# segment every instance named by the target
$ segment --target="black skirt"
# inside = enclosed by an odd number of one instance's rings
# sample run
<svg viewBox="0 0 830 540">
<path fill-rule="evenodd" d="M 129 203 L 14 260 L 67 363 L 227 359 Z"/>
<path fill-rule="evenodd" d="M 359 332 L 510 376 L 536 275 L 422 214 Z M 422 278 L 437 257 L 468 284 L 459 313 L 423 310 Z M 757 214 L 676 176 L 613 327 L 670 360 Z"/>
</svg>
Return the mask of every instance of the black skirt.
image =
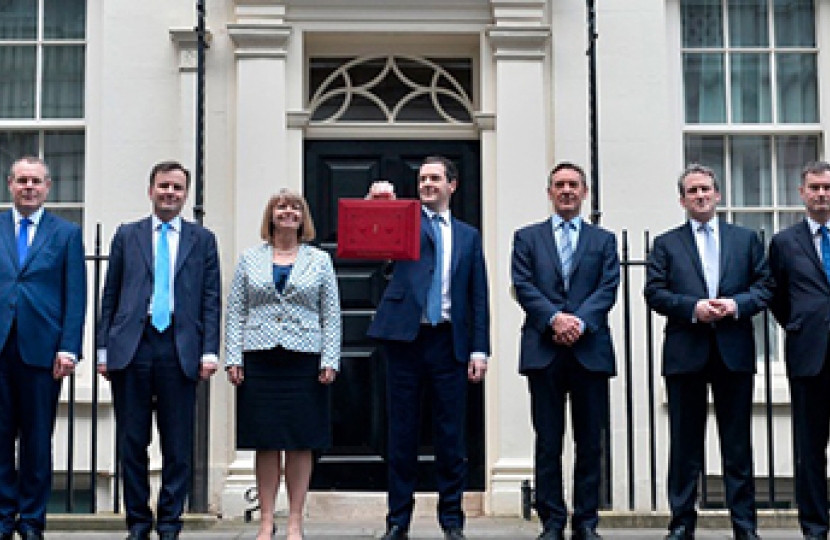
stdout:
<svg viewBox="0 0 830 540">
<path fill-rule="evenodd" d="M 244 380 L 237 388 L 236 424 L 237 428 L 237 450 L 326 450 L 331 444 L 330 393 L 329 385 L 321 384 L 318 380 L 321 355 L 291 351 L 278 347 L 272 350 L 243 352 Z"/>
</svg>

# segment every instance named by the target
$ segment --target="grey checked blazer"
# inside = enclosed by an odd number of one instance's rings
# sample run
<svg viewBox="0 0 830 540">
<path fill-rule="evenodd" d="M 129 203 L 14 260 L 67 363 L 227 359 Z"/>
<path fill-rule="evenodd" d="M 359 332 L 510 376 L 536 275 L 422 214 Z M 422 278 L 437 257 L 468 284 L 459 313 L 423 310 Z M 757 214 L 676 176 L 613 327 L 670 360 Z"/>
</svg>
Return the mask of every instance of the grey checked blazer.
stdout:
<svg viewBox="0 0 830 540">
<path fill-rule="evenodd" d="M 227 305 L 226 330 L 226 366 L 242 365 L 242 351 L 265 350 L 278 346 L 295 351 L 321 354 L 321 368 L 339 369 L 341 339 L 341 319 L 338 287 L 331 259 L 326 252 L 305 244 L 301 245 L 288 280 L 282 293 L 277 292 L 273 277 L 272 248 L 266 243 L 243 252 L 236 269 Z"/>
</svg>

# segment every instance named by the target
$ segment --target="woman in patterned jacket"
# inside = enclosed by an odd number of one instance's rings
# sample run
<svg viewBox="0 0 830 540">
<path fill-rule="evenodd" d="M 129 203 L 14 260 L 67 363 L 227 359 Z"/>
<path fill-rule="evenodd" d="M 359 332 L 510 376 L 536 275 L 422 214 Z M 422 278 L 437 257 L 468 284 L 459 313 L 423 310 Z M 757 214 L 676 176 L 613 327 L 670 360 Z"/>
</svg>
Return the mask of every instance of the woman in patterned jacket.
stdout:
<svg viewBox="0 0 830 540">
<path fill-rule="evenodd" d="M 287 540 L 301 540 L 303 510 L 312 469 L 312 452 L 327 448 L 331 442 L 329 385 L 334 381 L 339 365 L 341 338 L 341 317 L 337 283 L 331 259 L 327 253 L 308 244 L 316 235 L 306 200 L 299 194 L 284 189 L 270 198 L 264 212 L 261 229 L 262 244 L 244 252 L 237 266 L 228 300 L 226 322 L 226 357 L 228 378 L 237 389 L 237 449 L 255 450 L 255 471 L 262 518 L 256 540 L 268 540 L 274 533 L 274 507 L 281 474 L 285 475 L 289 504 Z"/>
</svg>

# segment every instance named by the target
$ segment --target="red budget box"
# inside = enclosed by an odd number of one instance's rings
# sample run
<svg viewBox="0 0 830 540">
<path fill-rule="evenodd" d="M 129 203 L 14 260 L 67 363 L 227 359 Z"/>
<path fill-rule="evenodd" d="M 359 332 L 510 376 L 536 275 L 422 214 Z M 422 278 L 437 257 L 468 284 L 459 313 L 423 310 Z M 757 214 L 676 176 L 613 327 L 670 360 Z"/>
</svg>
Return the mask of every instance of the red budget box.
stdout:
<svg viewBox="0 0 830 540">
<path fill-rule="evenodd" d="M 421 212 L 419 200 L 387 200 L 339 199 L 338 204 L 338 239 L 337 256 L 341 258 L 370 259 L 417 260 L 420 255 L 420 244 Z"/>
</svg>

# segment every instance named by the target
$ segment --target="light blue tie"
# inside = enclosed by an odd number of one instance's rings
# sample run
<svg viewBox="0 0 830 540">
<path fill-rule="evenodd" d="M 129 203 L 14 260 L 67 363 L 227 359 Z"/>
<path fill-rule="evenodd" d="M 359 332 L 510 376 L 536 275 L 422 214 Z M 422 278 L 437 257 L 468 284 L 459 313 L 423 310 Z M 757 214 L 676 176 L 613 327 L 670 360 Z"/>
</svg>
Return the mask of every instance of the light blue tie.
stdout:
<svg viewBox="0 0 830 540">
<path fill-rule="evenodd" d="M 569 280 L 572 268 L 573 256 L 574 252 L 571 232 L 575 225 L 570 221 L 562 221 L 560 225 L 561 231 L 559 253 L 566 289 L 569 285 Z"/>
<path fill-rule="evenodd" d="M 818 228 L 821 233 L 821 239 L 820 244 L 822 261 L 825 273 L 830 281 L 830 232 L 826 226 L 823 225 Z"/>
<path fill-rule="evenodd" d="M 24 217 L 20 220 L 17 241 L 17 245 L 19 261 L 19 266 L 22 267 L 26 259 L 29 246 L 29 226 L 33 223 L 28 217 Z"/>
<path fill-rule="evenodd" d="M 428 322 L 434 326 L 441 322 L 442 286 L 443 260 L 443 241 L 441 227 L 442 219 L 440 215 L 436 213 L 431 218 L 435 241 L 435 264 L 431 284 L 428 292 L 426 313 Z"/>
<path fill-rule="evenodd" d="M 152 313 L 152 324 L 159 332 L 163 332 L 169 327 L 171 319 L 170 300 L 170 257 L 167 232 L 170 228 L 170 223 L 161 223 L 156 249 L 154 276 L 154 283 Z"/>
<path fill-rule="evenodd" d="M 704 276 L 706 281 L 709 298 L 717 298 L 719 278 L 719 254 L 713 231 L 710 225 L 708 223 L 701 224 L 699 229 L 703 234 L 704 241 L 703 246 L 703 262 Z"/>
</svg>

